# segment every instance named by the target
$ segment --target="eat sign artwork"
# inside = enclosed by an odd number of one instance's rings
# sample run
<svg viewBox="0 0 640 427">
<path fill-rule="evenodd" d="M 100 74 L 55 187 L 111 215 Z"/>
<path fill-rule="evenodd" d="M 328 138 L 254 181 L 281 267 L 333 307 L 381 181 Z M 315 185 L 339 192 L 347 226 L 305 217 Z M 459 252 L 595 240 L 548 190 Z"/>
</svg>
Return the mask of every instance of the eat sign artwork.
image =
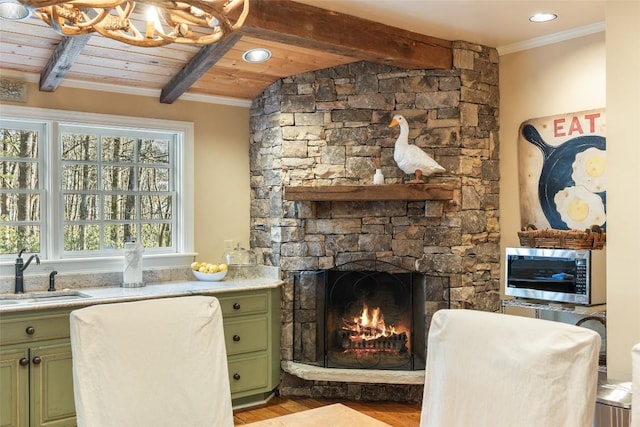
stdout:
<svg viewBox="0 0 640 427">
<path fill-rule="evenodd" d="M 582 230 L 598 225 L 606 230 L 606 156 L 605 109 L 599 109 L 531 119 L 523 122 L 519 128 L 518 143 L 518 157 L 521 223 L 522 227 L 533 225 L 539 229 L 548 228 L 563 230 L 573 229 Z"/>
</svg>

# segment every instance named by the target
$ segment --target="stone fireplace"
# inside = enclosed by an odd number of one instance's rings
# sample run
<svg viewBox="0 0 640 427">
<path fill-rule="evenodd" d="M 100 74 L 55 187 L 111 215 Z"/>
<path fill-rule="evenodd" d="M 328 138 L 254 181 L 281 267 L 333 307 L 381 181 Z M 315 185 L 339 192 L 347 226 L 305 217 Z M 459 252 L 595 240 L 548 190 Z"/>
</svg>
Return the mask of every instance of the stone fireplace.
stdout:
<svg viewBox="0 0 640 427">
<path fill-rule="evenodd" d="M 425 330 L 426 278 L 423 274 L 398 268 L 385 262 L 374 260 L 353 261 L 330 269 L 313 272 L 300 272 L 294 276 L 294 293 L 293 332 L 294 338 L 293 361 L 327 368 L 403 370 L 407 371 L 425 369 Z M 442 289 L 434 293 L 444 304 Z"/>
<path fill-rule="evenodd" d="M 300 340 L 300 312 L 294 315 L 309 295 L 294 292 L 296 274 L 329 269 L 353 261 L 383 261 L 422 275 L 424 282 L 424 321 L 427 325 L 433 312 L 445 306 L 492 311 L 499 310 L 499 250 L 498 85 L 498 55 L 495 49 L 464 42 L 454 42 L 454 68 L 450 70 L 405 70 L 386 65 L 361 62 L 289 77 L 275 83 L 253 102 L 251 113 L 251 247 L 261 255 L 263 264 L 278 266 L 283 274 L 281 358 L 285 362 L 294 362 Z M 451 199 L 401 200 L 355 200 L 295 201 L 284 198 L 286 187 L 319 186 L 371 186 L 375 167 L 372 159 L 379 154 L 385 181 L 381 191 L 392 191 L 407 178 L 392 159 L 397 128 L 387 128 L 393 114 L 405 115 L 410 125 L 410 142 L 420 147 L 445 167 L 446 172 L 428 178 L 428 184 L 441 184 L 453 189 Z M 305 379 L 284 370 L 280 390 L 281 395 L 375 400 L 421 400 L 422 386 L 417 384 L 367 383 L 352 379 L 324 380 Z M 425 346 L 425 332 L 416 345 Z M 308 310 L 303 316 L 311 316 L 314 310 Z"/>
</svg>

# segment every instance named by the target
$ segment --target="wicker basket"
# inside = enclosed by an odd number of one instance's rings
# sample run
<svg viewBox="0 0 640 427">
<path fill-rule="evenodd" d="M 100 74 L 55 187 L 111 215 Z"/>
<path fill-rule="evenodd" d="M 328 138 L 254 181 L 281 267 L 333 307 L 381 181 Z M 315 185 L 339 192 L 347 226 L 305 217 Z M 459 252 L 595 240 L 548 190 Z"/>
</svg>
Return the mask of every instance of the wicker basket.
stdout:
<svg viewBox="0 0 640 427">
<path fill-rule="evenodd" d="M 521 230 L 518 234 L 521 246 L 537 248 L 580 249 L 601 249 L 605 246 L 606 240 L 606 233 L 597 225 L 583 231 L 577 230 L 562 230 L 550 229 L 538 230 L 534 225 L 530 225 Z"/>
</svg>

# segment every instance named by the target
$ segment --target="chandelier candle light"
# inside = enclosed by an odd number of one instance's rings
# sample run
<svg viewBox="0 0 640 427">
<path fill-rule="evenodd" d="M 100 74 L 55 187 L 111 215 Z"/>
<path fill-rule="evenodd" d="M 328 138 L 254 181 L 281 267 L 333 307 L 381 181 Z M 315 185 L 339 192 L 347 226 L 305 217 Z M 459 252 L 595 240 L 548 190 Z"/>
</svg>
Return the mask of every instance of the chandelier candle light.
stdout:
<svg viewBox="0 0 640 427">
<path fill-rule="evenodd" d="M 249 0 L 189 0 L 181 1 L 159 0 L 145 0 L 137 2 L 144 4 L 143 8 L 136 7 L 136 2 L 131 0 L 19 0 L 60 35 L 69 36 L 88 34 L 96 32 L 106 37 L 136 46 L 147 47 L 155 47 L 175 43 L 206 45 L 217 42 L 242 26 L 249 11 Z"/>
</svg>

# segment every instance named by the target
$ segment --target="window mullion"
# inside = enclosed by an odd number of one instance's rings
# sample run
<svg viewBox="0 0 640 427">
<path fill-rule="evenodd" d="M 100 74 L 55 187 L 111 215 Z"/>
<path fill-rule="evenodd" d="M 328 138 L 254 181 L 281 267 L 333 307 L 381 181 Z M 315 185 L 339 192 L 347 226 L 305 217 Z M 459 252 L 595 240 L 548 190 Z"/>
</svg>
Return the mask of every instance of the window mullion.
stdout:
<svg viewBox="0 0 640 427">
<path fill-rule="evenodd" d="M 42 156 L 46 159 L 47 166 L 46 181 L 46 196 L 47 204 L 46 217 L 43 222 L 44 236 L 44 240 L 43 245 L 45 245 L 49 259 L 59 259 L 63 240 L 62 229 L 62 221 L 64 214 L 61 210 L 62 204 L 61 184 L 60 180 L 61 172 L 61 155 L 59 129 L 57 122 L 48 122 L 47 131 L 46 156 Z"/>
</svg>

